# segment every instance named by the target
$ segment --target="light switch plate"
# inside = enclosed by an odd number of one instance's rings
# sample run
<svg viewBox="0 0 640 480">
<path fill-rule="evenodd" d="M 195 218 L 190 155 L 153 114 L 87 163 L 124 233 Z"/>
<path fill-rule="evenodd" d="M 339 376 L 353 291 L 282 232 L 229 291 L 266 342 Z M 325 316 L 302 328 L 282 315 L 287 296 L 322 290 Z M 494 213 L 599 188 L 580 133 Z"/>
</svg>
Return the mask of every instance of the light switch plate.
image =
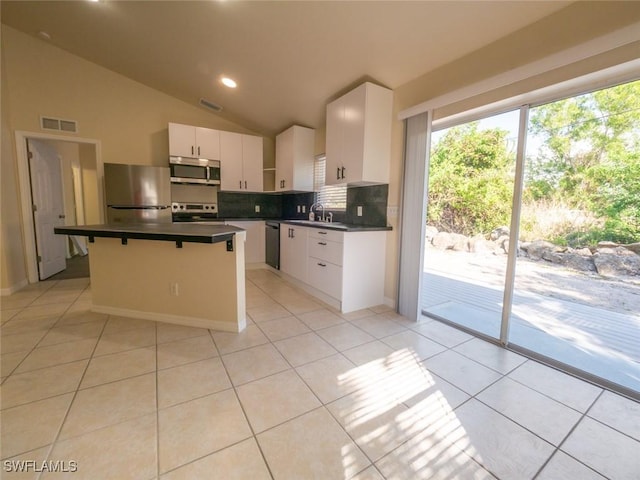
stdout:
<svg viewBox="0 0 640 480">
<path fill-rule="evenodd" d="M 363 216 L 363 206 L 357 206 L 357 216 L 359 217 Z"/>
<path fill-rule="evenodd" d="M 390 217 L 398 217 L 399 213 L 399 207 L 397 206 L 388 206 L 387 209 L 387 216 Z"/>
<path fill-rule="evenodd" d="M 260 205 L 255 205 L 255 213 L 260 213 Z"/>
</svg>

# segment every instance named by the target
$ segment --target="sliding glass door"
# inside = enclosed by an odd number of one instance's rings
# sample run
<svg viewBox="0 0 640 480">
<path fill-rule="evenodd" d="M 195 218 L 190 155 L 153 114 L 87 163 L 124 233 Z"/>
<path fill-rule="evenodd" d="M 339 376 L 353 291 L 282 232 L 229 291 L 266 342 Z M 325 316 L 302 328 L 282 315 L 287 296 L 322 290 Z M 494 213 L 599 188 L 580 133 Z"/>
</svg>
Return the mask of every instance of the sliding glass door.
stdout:
<svg viewBox="0 0 640 480">
<path fill-rule="evenodd" d="M 424 315 L 449 322 L 551 362 L 610 383 L 637 395 L 640 389 L 640 197 L 640 80 L 547 104 L 531 106 L 432 133 L 428 175 L 427 223 L 424 258 L 422 305 Z"/>
<path fill-rule="evenodd" d="M 493 338 L 499 338 L 501 326 L 509 236 L 513 198 L 519 111 L 516 110 L 436 132 L 432 136 L 428 181 L 427 226 L 425 244 L 422 302 L 424 313 Z"/>
<path fill-rule="evenodd" d="M 532 352 L 640 393 L 640 242 L 640 100 L 640 82 L 634 82 L 530 108 L 522 204 L 519 227 L 520 251 L 517 261 L 509 342 Z"/>
</svg>

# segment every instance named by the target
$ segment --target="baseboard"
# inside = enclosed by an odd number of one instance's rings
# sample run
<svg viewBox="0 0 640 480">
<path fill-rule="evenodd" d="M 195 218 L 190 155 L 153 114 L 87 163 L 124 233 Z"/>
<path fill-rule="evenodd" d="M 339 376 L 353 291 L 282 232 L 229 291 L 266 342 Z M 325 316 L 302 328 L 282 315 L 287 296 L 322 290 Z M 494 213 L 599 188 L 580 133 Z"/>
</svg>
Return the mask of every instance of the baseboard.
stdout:
<svg viewBox="0 0 640 480">
<path fill-rule="evenodd" d="M 265 269 L 267 266 L 267 264 L 263 262 L 258 262 L 254 263 L 245 263 L 245 269 L 248 270 Z"/>
<path fill-rule="evenodd" d="M 384 304 L 389 307 L 395 309 L 393 310 L 397 310 L 396 300 L 388 297 L 384 297 Z"/>
<path fill-rule="evenodd" d="M 246 326 L 246 317 L 239 320 L 237 326 L 231 322 L 217 321 L 193 317 L 156 313 L 99 305 L 93 304 L 91 310 L 94 312 L 133 318 L 187 326 L 208 329 L 212 330 L 238 333 L 243 331 Z"/>
<path fill-rule="evenodd" d="M 0 289 L 0 296 L 8 296 L 13 294 L 25 287 L 29 284 L 28 279 L 24 278 L 26 279 L 24 279 L 18 283 L 10 287 L 6 288 Z"/>
</svg>

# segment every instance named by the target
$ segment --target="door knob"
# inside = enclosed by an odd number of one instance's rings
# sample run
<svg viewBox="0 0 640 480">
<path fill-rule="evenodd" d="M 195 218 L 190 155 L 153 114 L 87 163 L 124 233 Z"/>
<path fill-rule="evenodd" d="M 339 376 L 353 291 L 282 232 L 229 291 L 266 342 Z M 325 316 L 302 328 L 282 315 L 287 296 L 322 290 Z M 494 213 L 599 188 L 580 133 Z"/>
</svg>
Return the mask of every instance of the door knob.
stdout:
<svg viewBox="0 0 640 480">
<path fill-rule="evenodd" d="M 62 214 L 63 215 L 58 215 L 58 218 L 61 219 L 65 219 L 66 217 L 66 216 Z"/>
</svg>

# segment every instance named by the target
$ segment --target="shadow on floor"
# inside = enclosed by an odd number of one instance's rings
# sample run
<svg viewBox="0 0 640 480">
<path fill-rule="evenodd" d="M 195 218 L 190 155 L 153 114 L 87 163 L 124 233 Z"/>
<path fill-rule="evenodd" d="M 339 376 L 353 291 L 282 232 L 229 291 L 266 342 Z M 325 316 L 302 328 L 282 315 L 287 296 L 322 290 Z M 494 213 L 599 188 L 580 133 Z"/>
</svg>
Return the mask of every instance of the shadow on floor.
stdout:
<svg viewBox="0 0 640 480">
<path fill-rule="evenodd" d="M 78 255 L 66 260 L 66 269 L 46 279 L 47 280 L 64 280 L 78 278 L 90 277 L 89 260 L 88 255 L 82 256 Z"/>
</svg>

